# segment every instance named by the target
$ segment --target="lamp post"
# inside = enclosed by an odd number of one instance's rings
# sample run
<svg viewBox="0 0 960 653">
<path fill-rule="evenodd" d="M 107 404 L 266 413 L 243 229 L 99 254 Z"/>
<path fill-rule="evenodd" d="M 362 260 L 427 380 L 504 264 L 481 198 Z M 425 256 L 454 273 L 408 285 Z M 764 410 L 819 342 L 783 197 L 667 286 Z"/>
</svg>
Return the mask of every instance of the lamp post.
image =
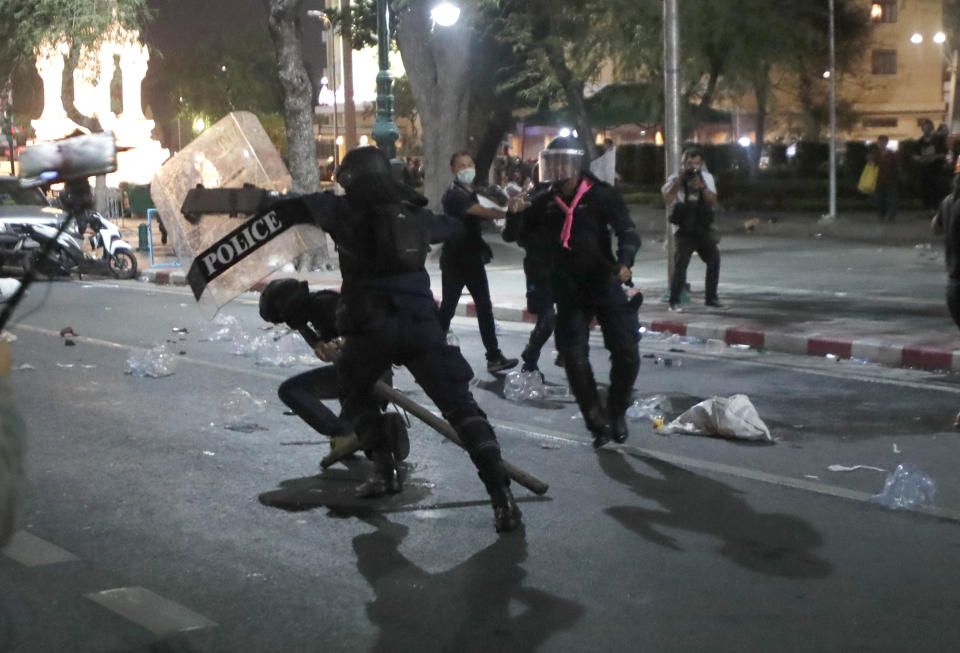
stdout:
<svg viewBox="0 0 960 653">
<path fill-rule="evenodd" d="M 665 0 L 663 5 L 664 27 L 664 54 L 665 130 L 665 176 L 669 177 L 680 169 L 681 162 L 680 105 L 678 0 Z M 673 276 L 674 242 L 672 225 L 669 221 L 670 207 L 667 207 L 665 215 L 665 238 L 667 246 L 667 268 L 668 288 Z"/>
<path fill-rule="evenodd" d="M 329 30 L 330 36 L 328 43 L 327 51 L 332 84 L 328 85 L 328 80 L 326 76 L 321 79 L 321 86 L 326 86 L 331 89 L 333 96 L 334 134 L 334 163 L 335 169 L 339 164 L 339 146 L 338 142 L 339 132 L 339 121 L 337 101 L 336 53 L 336 47 L 333 36 L 333 26 L 331 21 L 325 12 L 318 10 L 308 10 L 306 16 L 318 19 L 321 25 L 321 29 L 325 32 Z"/>
<path fill-rule="evenodd" d="M 394 116 L 393 77 L 389 69 L 390 25 L 390 14 L 387 0 L 377 0 L 378 53 L 379 71 L 376 78 L 377 88 L 377 113 L 372 135 L 379 148 L 392 160 L 396 158 L 396 142 L 399 138 L 399 132 Z M 434 23 L 443 27 L 450 27 L 456 23 L 460 15 L 460 9 L 452 3 L 444 1 L 433 6 L 430 15 Z"/>
<path fill-rule="evenodd" d="M 378 55 L 379 71 L 376 78 L 377 92 L 377 113 L 372 135 L 378 146 L 392 161 L 396 155 L 396 142 L 399 137 L 399 131 L 394 118 L 393 78 L 389 68 L 389 56 L 390 34 L 389 11 L 387 0 L 377 0 Z"/>
</svg>

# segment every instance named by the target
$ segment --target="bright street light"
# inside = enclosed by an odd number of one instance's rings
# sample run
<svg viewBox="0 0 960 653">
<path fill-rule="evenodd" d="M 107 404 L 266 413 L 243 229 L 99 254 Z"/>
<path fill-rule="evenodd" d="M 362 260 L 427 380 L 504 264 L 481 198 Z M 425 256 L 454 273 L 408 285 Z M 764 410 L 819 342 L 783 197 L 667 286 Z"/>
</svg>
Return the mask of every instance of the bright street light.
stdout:
<svg viewBox="0 0 960 653">
<path fill-rule="evenodd" d="M 751 143 L 750 137 L 744 136 L 738 140 L 738 143 L 741 147 L 746 148 L 750 147 Z"/>
<path fill-rule="evenodd" d="M 430 15 L 432 20 L 437 24 L 443 27 L 449 27 L 455 24 L 459 19 L 461 11 L 459 7 L 449 2 L 440 2 L 431 9 Z"/>
<path fill-rule="evenodd" d="M 201 132 L 205 129 L 206 125 L 205 121 L 202 117 L 198 117 L 195 121 L 193 126 L 195 131 Z"/>
<path fill-rule="evenodd" d="M 923 42 L 923 37 L 919 32 L 915 33 L 910 37 L 910 41 L 915 44 L 919 44 Z"/>
<path fill-rule="evenodd" d="M 934 35 L 933 39 L 935 43 L 940 44 L 944 43 L 946 40 L 946 36 L 944 32 L 938 32 Z"/>
</svg>

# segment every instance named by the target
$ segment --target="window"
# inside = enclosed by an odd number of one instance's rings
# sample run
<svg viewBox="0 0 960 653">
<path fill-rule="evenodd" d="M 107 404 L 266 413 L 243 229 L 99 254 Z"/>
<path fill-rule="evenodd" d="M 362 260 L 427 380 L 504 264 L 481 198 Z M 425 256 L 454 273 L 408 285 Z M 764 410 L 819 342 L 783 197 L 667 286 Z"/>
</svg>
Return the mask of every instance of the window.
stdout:
<svg viewBox="0 0 960 653">
<path fill-rule="evenodd" d="M 863 121 L 863 127 L 886 128 L 896 128 L 898 125 L 898 118 L 886 118 L 876 117 L 874 118 L 865 118 Z"/>
<path fill-rule="evenodd" d="M 884 0 L 879 2 L 875 2 L 871 5 L 870 14 L 871 20 L 876 23 L 893 23 L 897 22 L 897 0 Z"/>
<path fill-rule="evenodd" d="M 896 50 L 890 49 L 877 49 L 872 51 L 872 74 L 877 75 L 895 75 L 897 72 L 897 54 Z"/>
</svg>

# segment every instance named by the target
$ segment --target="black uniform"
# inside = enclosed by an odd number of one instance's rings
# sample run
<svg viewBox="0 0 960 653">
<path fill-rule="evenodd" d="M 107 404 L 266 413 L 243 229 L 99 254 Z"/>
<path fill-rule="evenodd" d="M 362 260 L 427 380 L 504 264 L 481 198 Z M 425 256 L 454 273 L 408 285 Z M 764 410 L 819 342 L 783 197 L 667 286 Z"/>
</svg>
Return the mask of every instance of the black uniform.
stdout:
<svg viewBox="0 0 960 653">
<path fill-rule="evenodd" d="M 564 352 L 568 379 L 588 427 L 594 434 L 598 446 L 609 439 L 611 422 L 621 421 L 628 406 L 639 367 L 638 338 L 639 325 L 635 305 L 631 305 L 616 276 L 621 266 L 632 267 L 635 255 L 641 244 L 640 237 L 619 194 L 611 187 L 588 173 L 581 173 L 580 179 L 587 179 L 591 185 L 575 208 L 568 247 L 560 241 L 566 214 L 557 197 L 569 205 L 572 197 L 562 198 L 559 183 L 536 197 L 532 205 L 521 213 L 525 229 L 543 250 L 552 271 L 550 279 L 557 304 L 558 342 Z M 588 356 L 589 325 L 595 317 L 599 323 L 611 361 L 610 384 L 606 413 L 602 409 L 596 384 Z M 617 236 L 616 257 L 612 252 L 611 229 Z"/>
<path fill-rule="evenodd" d="M 520 524 L 520 515 L 509 489 L 509 481 L 493 429 L 471 395 L 468 384 L 474 373 L 457 348 L 447 345 L 422 259 L 416 271 L 400 273 L 383 268 L 376 255 L 373 235 L 376 212 L 389 208 L 416 219 L 426 228 L 432 243 L 449 239 L 457 224 L 451 219 L 420 208 L 427 201 L 416 195 L 416 205 L 402 200 L 414 195 L 391 177 L 388 159 L 374 147 L 354 149 L 344 160 L 337 180 L 348 190 L 346 198 L 327 193 L 311 194 L 289 206 L 289 210 L 300 210 L 305 205 L 317 225 L 329 233 L 338 247 L 343 283 L 336 327 L 345 339 L 338 365 L 342 418 L 352 425 L 362 447 L 371 451 L 380 477 L 397 472 L 385 436 L 373 385 L 394 364 L 406 366 L 461 439 L 492 499 L 497 530 L 510 530 Z"/>
<path fill-rule="evenodd" d="M 456 218 L 462 222 L 463 228 L 443 244 L 440 257 L 440 264 L 442 280 L 442 297 L 440 309 L 440 324 L 445 333 L 455 312 L 465 285 L 474 301 L 482 341 L 486 350 L 488 359 L 496 358 L 500 353 L 496 335 L 492 304 L 485 267 L 492 259 L 492 252 L 489 246 L 482 238 L 481 219 L 466 212 L 471 206 L 479 203 L 477 195 L 455 180 L 445 192 L 442 198 L 442 205 L 445 214 Z"/>
<path fill-rule="evenodd" d="M 526 282 L 527 311 L 537 316 L 537 320 L 521 356 L 526 371 L 537 370 L 542 348 L 549 338 L 555 332 L 556 322 L 555 301 L 552 279 L 555 249 L 550 225 L 544 222 L 524 218 L 522 213 L 509 213 L 506 218 L 506 224 L 501 236 L 507 242 L 517 242 L 525 251 L 523 266 Z M 540 191 L 549 193 L 551 188 L 547 187 Z M 558 351 L 563 352 L 558 339 L 557 344 Z"/>
</svg>

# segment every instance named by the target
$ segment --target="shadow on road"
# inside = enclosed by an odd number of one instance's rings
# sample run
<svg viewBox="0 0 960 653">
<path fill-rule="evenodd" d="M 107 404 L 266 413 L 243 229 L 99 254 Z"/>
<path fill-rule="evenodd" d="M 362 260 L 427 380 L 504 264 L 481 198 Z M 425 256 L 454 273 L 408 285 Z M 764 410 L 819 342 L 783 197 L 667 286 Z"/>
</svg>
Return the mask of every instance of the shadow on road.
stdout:
<svg viewBox="0 0 960 653">
<path fill-rule="evenodd" d="M 364 517 L 381 512 L 394 512 L 409 506 L 417 506 L 431 495 L 432 484 L 423 479 L 414 476 L 415 464 L 400 465 L 405 480 L 402 493 L 373 500 L 356 498 L 354 488 L 362 482 L 372 467 L 365 461 L 345 461 L 348 469 L 328 469 L 319 475 L 285 480 L 280 483 L 280 488 L 260 494 L 258 498 L 262 505 L 291 512 L 298 512 L 327 507 L 334 516 L 353 516 Z"/>
<path fill-rule="evenodd" d="M 618 452 L 601 450 L 597 453 L 600 466 L 610 478 L 625 485 L 640 496 L 658 502 L 663 509 L 650 509 L 633 506 L 614 506 L 607 508 L 605 512 L 652 543 L 681 552 L 682 548 L 675 539 L 655 527 L 676 529 L 713 536 L 720 541 L 716 551 L 741 566 L 766 575 L 793 578 L 824 578 L 832 573 L 832 565 L 812 552 L 823 545 L 822 536 L 808 523 L 792 515 L 756 512 L 739 493 L 729 486 L 650 456 L 635 454 L 622 455 Z M 654 473 L 641 473 L 634 468 L 629 458 L 641 461 L 652 469 Z"/>
<path fill-rule="evenodd" d="M 527 544 L 523 531 L 507 534 L 450 570 L 432 574 L 418 567 L 399 552 L 399 547 L 409 530 L 406 526 L 392 522 L 382 515 L 365 520 L 377 529 L 353 539 L 358 568 L 377 596 L 367 607 L 367 616 L 379 629 L 379 636 L 371 651 L 393 651 L 412 650 L 428 653 L 434 651 L 537 651 L 553 633 L 570 628 L 583 616 L 585 608 L 577 602 L 555 596 L 538 589 L 522 586 L 527 573 L 521 565 L 527 558 Z"/>
</svg>

